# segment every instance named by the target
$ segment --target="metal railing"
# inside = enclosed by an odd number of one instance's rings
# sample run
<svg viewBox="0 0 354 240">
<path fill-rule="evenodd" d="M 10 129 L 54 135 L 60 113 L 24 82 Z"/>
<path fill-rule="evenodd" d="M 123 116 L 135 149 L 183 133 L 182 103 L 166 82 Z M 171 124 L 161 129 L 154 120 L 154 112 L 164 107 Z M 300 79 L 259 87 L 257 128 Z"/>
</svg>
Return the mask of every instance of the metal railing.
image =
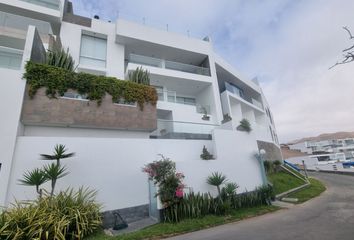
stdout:
<svg viewBox="0 0 354 240">
<path fill-rule="evenodd" d="M 157 129 L 150 134 L 150 136 L 170 138 L 178 138 L 182 136 L 188 138 L 188 134 L 192 139 L 193 136 L 200 135 L 209 135 L 213 132 L 211 131 L 220 125 L 212 124 L 207 124 L 188 122 L 168 120 L 158 119 L 157 122 Z"/>
<path fill-rule="evenodd" d="M 210 72 L 209 68 L 206 68 L 198 66 L 182 63 L 170 61 L 152 57 L 145 56 L 134 54 L 130 54 L 129 57 L 129 62 L 137 64 L 140 64 L 150 66 L 167 69 L 179 71 L 196 74 L 201 75 L 210 76 Z"/>
<path fill-rule="evenodd" d="M 60 6 L 60 4 L 59 0 L 20 0 L 22 1 L 30 3 L 41 6 L 49 8 L 56 10 L 59 10 Z"/>
<path fill-rule="evenodd" d="M 20 69 L 22 61 L 23 51 L 18 49 L 11 48 L 0 46 L 0 67 L 3 68 L 13 69 L 17 70 Z"/>
</svg>

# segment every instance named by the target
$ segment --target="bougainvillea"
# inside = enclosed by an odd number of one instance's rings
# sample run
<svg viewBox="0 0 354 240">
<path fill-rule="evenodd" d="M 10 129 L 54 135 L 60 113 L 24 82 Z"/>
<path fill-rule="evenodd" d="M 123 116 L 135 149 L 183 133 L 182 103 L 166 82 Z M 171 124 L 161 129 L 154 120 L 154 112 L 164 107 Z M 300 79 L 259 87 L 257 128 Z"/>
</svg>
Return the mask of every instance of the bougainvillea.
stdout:
<svg viewBox="0 0 354 240">
<path fill-rule="evenodd" d="M 179 202 L 183 198 L 185 185 L 183 184 L 184 174 L 179 172 L 176 172 L 176 168 L 175 163 L 168 158 L 166 158 L 161 154 L 162 159 L 158 161 L 155 161 L 144 166 L 143 171 L 148 174 L 150 181 L 151 179 L 158 188 L 157 196 L 159 196 L 162 203 L 165 208 Z"/>
</svg>

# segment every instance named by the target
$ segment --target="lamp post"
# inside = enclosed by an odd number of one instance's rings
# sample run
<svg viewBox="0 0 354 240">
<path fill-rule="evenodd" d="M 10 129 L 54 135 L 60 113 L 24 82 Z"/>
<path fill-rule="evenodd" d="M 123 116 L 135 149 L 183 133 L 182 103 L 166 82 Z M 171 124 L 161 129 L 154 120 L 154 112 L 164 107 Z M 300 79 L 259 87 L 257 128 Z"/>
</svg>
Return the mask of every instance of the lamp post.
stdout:
<svg viewBox="0 0 354 240">
<path fill-rule="evenodd" d="M 259 154 L 259 158 L 258 158 L 260 165 L 261 169 L 261 173 L 263 182 L 263 185 L 267 185 L 268 183 L 264 166 L 264 156 L 266 153 L 267 152 L 263 149 L 260 149 Z"/>
</svg>

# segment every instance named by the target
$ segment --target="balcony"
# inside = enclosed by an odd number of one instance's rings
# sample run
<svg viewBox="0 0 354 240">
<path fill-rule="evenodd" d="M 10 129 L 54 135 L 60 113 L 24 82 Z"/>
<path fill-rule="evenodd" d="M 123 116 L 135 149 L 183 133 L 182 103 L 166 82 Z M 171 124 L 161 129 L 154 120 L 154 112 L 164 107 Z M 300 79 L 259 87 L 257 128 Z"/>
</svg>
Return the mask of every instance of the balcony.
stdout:
<svg viewBox="0 0 354 240">
<path fill-rule="evenodd" d="M 219 126 L 218 125 L 212 124 L 206 124 L 187 122 L 167 120 L 157 119 L 157 129 L 150 134 L 150 138 L 169 139 L 190 139 L 211 140 L 212 138 L 212 130 Z"/>
<path fill-rule="evenodd" d="M 130 54 L 129 57 L 129 63 L 132 63 L 142 65 L 155 67 L 165 69 L 173 70 L 188 73 L 196 74 L 206 76 L 210 76 L 210 70 L 211 69 L 198 66 L 183 63 L 170 61 L 162 59 L 150 57 L 139 55 L 134 54 Z"/>
<path fill-rule="evenodd" d="M 11 48 L 0 46 L 0 68 L 6 68 L 10 69 L 19 70 L 21 66 L 23 53 L 23 50 L 22 50 Z"/>
<path fill-rule="evenodd" d="M 235 96 L 236 96 L 255 106 L 258 108 L 263 110 L 263 107 L 262 103 L 255 99 L 251 97 L 250 98 L 246 98 L 243 92 L 243 90 L 233 85 L 228 83 L 229 82 L 225 82 L 225 87 L 226 91 L 227 91 Z"/>
<path fill-rule="evenodd" d="M 55 10 L 59 10 L 60 6 L 60 4 L 59 0 L 22 0 L 20 1 L 31 3 L 36 5 L 45 7 L 50 8 Z"/>
</svg>

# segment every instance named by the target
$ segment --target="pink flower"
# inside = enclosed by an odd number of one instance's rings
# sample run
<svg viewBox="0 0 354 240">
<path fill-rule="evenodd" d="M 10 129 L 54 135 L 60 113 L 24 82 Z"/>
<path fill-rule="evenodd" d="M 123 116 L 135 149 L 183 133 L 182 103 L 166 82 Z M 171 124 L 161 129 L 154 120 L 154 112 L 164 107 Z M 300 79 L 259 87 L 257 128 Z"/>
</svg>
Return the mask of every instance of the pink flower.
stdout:
<svg viewBox="0 0 354 240">
<path fill-rule="evenodd" d="M 177 188 L 175 192 L 176 197 L 181 198 L 183 198 L 184 194 L 183 189 L 179 188 Z"/>
</svg>

